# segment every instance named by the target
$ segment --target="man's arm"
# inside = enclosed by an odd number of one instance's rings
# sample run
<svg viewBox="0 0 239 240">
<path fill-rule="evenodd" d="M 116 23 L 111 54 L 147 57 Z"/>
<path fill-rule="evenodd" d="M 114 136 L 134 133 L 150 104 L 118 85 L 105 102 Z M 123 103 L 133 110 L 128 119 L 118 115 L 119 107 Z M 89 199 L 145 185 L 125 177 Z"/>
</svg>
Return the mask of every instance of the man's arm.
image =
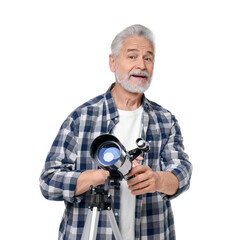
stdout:
<svg viewBox="0 0 239 240">
<path fill-rule="evenodd" d="M 161 159 L 158 160 L 162 162 L 162 171 L 153 171 L 149 166 L 141 165 L 137 165 L 133 167 L 128 177 L 136 175 L 135 177 L 129 180 L 128 183 L 129 188 L 133 194 L 137 195 L 147 193 L 152 193 L 157 191 L 162 193 L 166 195 L 175 197 L 177 196 L 189 188 L 190 181 L 192 170 L 192 166 L 188 159 L 188 155 L 184 152 L 183 141 L 181 134 L 180 128 L 176 119 L 173 116 L 171 130 L 166 143 L 161 152 Z M 136 160 L 142 160 L 141 158 Z"/>
<path fill-rule="evenodd" d="M 98 169 L 100 170 L 88 170 L 81 173 L 78 178 L 77 181 L 74 195 L 77 196 L 89 190 L 90 186 L 96 187 L 97 186 L 105 183 L 106 180 L 109 175 L 109 172 L 102 169 Z"/>
<path fill-rule="evenodd" d="M 76 169 L 76 165 L 77 153 L 78 150 L 76 137 L 77 133 L 76 127 L 72 118 L 68 117 L 64 122 L 61 127 L 58 134 L 55 139 L 53 143 L 50 151 L 47 157 L 44 168 L 40 177 L 40 186 L 42 193 L 44 197 L 50 200 L 54 200 L 59 201 L 64 200 L 70 202 L 80 202 L 83 196 L 81 194 L 89 190 L 91 185 L 96 186 L 104 183 L 108 175 L 108 172 L 103 170 L 95 170 L 85 171 L 85 169 L 81 170 Z"/>
</svg>

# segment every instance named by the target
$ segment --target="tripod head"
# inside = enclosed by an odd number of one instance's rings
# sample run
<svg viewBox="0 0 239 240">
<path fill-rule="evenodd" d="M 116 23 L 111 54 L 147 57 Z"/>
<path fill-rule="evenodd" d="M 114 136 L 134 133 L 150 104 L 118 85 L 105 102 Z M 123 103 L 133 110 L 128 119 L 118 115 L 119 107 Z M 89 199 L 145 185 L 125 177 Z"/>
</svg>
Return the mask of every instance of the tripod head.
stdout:
<svg viewBox="0 0 239 240">
<path fill-rule="evenodd" d="M 109 187 L 110 185 L 119 186 L 119 182 L 118 178 L 116 178 L 112 179 L 109 175 L 104 185 L 100 185 L 94 188 L 91 185 L 90 188 L 89 192 L 91 195 L 91 202 L 88 208 L 92 210 L 95 207 L 97 207 L 98 211 L 105 210 L 110 210 L 111 208 L 112 203 L 111 200 L 111 196 L 109 193 Z M 113 182 L 110 181 L 114 180 L 113 181 Z"/>
</svg>

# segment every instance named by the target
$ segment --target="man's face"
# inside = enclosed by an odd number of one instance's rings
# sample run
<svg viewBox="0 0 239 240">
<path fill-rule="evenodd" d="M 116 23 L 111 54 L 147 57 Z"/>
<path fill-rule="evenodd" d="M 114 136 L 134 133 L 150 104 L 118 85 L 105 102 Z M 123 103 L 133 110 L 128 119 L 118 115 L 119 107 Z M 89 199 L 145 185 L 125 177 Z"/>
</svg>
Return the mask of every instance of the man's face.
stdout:
<svg viewBox="0 0 239 240">
<path fill-rule="evenodd" d="M 121 50 L 119 52 L 117 59 L 114 59 L 112 55 L 110 57 L 110 67 L 112 72 L 115 72 L 116 78 L 123 88 L 130 92 L 135 92 L 140 93 L 145 92 L 148 88 L 150 84 L 153 72 L 154 62 L 154 50 L 152 45 L 150 41 L 142 37 L 137 36 L 133 36 L 128 38 L 124 40 Z"/>
</svg>

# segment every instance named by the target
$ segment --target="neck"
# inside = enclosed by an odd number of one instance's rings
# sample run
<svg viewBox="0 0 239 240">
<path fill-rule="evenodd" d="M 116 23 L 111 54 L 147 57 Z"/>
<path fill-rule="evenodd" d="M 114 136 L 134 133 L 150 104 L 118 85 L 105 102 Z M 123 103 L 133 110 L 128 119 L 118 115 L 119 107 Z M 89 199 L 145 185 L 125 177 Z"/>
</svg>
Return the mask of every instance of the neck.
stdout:
<svg viewBox="0 0 239 240">
<path fill-rule="evenodd" d="M 111 94 L 118 109 L 123 110 L 130 111 L 135 110 L 140 107 L 142 99 L 143 93 L 133 93 L 129 92 L 126 90 L 116 81 L 114 88 L 111 90 Z"/>
</svg>

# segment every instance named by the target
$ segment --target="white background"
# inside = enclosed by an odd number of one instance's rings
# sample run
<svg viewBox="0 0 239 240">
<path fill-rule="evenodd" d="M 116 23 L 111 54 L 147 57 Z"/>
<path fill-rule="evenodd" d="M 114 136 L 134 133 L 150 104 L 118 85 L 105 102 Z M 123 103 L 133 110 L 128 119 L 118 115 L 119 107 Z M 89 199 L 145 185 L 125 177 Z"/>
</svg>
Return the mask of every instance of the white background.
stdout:
<svg viewBox="0 0 239 240">
<path fill-rule="evenodd" d="M 108 68 L 108 56 L 112 39 L 120 31 L 132 24 L 139 23 L 148 27 L 155 33 L 157 50 L 153 83 L 146 96 L 169 110 L 176 115 L 182 130 L 186 151 L 189 155 L 194 167 L 190 190 L 171 202 L 175 213 L 177 240 L 226 239 L 236 239 L 238 235 L 238 136 L 238 108 L 239 52 L 239 10 L 237 1 L 204 0 L 196 1 L 189 0 L 165 1 L 139 0 L 115 1 L 111 0 L 71 1 L 52 0 L 30 1 L 19 1 L 3 0 L 0 4 L 0 56 L 1 152 L 1 171 L 0 175 L 1 193 L 0 216 L 1 236 L 5 235 L 4 239 L 57 239 L 58 229 L 64 208 L 63 202 L 54 202 L 45 200 L 40 193 L 38 180 L 47 154 L 61 124 L 71 111 L 89 99 L 105 92 L 114 80 L 114 76 Z"/>
</svg>

